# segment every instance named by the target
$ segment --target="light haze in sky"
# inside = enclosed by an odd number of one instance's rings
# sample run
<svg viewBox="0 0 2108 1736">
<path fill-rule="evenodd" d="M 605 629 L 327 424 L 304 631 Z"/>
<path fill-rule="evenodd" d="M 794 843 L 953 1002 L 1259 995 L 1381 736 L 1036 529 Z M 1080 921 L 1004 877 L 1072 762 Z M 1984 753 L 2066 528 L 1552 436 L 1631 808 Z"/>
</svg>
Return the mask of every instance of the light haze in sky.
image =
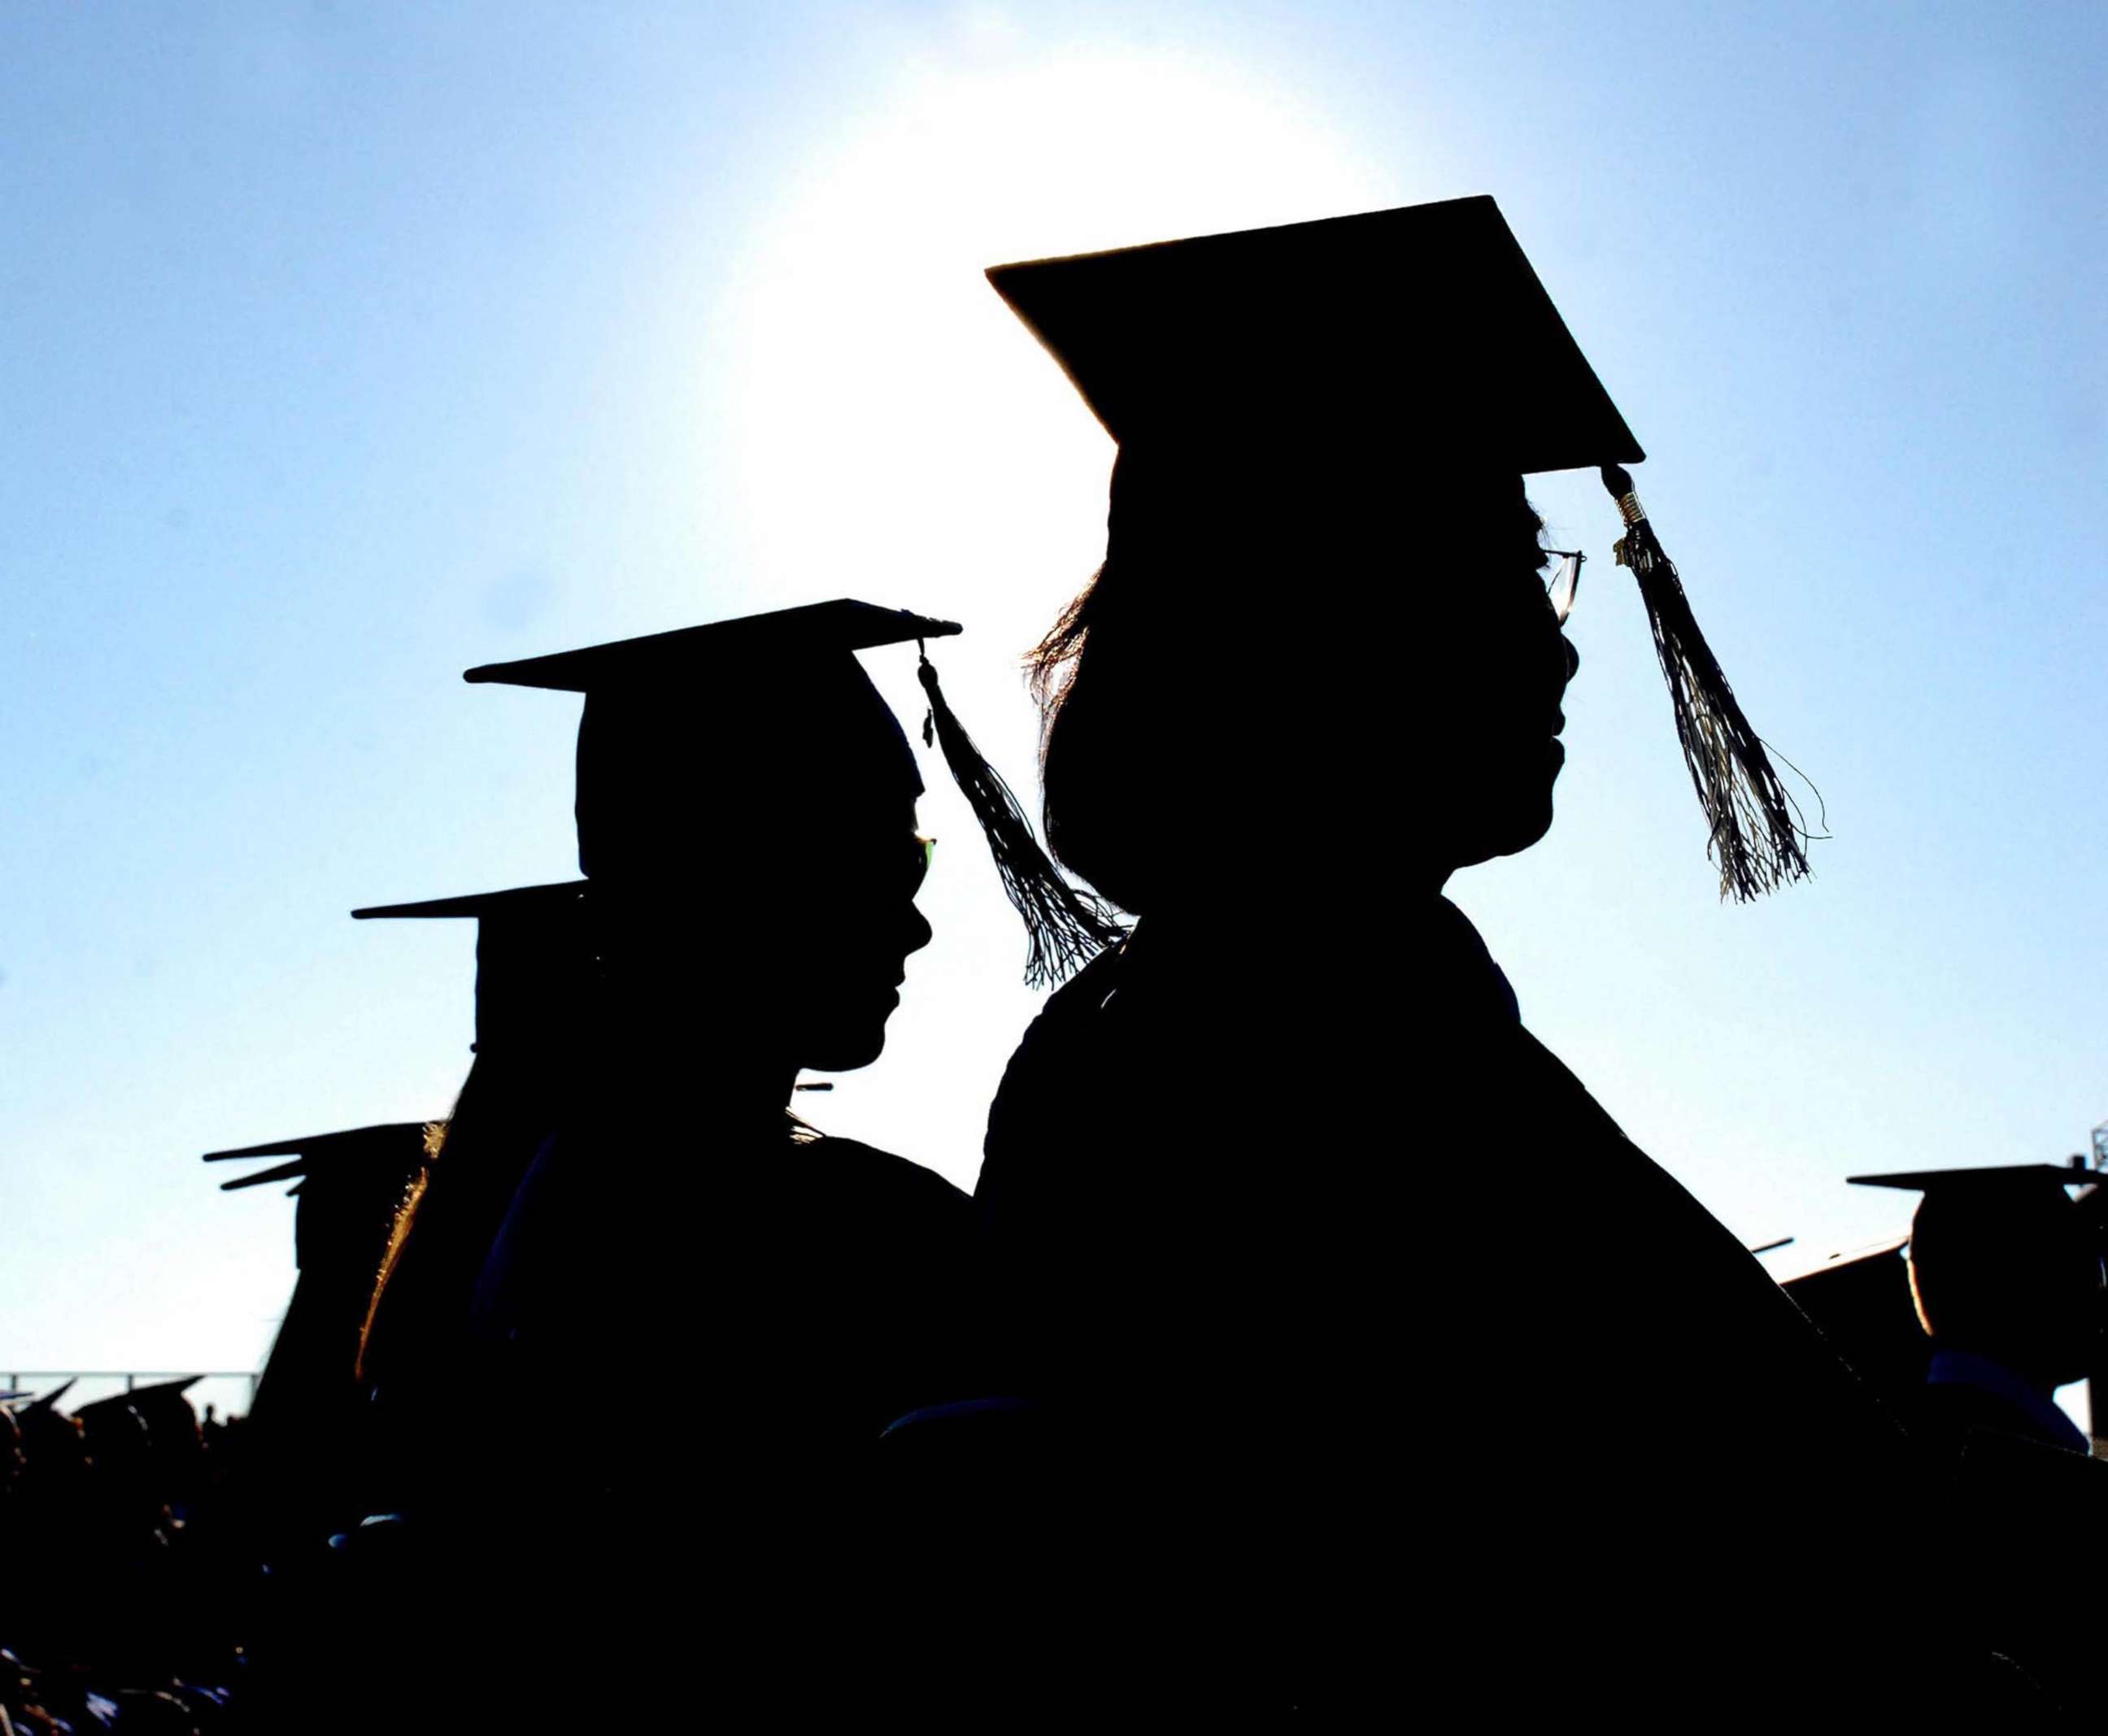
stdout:
<svg viewBox="0 0 2108 1736">
<path fill-rule="evenodd" d="M 349 923 L 350 906 L 569 877 L 574 699 L 462 684 L 467 665 L 845 594 L 966 622 L 939 659 L 955 705 L 1020 790 L 1032 787 L 1036 726 L 1017 664 L 1101 552 L 1109 441 L 979 274 L 1007 259 L 1490 191 L 1651 456 L 1637 480 L 1753 722 L 1820 786 L 1835 838 L 1814 848 L 1815 879 L 1751 908 L 1721 905 L 1637 596 L 1607 556 L 1616 515 L 1589 474 L 1534 483 L 1556 544 L 1587 548 L 1557 825 L 1543 846 L 1452 883 L 1516 986 L 1526 1019 L 1636 1138 L 1750 1242 L 1796 1235 L 1777 1270 L 1904 1228 L 1910 1197 L 1845 1187 L 1851 1172 L 2065 1158 L 2108 1113 L 2102 1022 L 2108 599 L 2099 578 L 2108 451 L 2106 12 L 2098 7 L 1277 6 L 18 5 L 0 18 L 0 1222 L 7 1246 L 7 1367 L 236 1370 L 261 1360 L 291 1282 L 291 1208 L 274 1189 L 221 1196 L 205 1149 L 445 1111 L 469 1060 L 472 927 Z M 882 1061 L 804 1103 L 816 1119 L 973 1181 L 986 1100 L 1038 999 L 1019 985 L 1024 947 L 964 807 L 933 766 L 923 824 L 944 841 L 922 903 L 938 937 L 917 959 Z M 1416 1011 L 1388 938 L 1331 921 L 1327 857 L 1382 844 L 1439 741 L 1399 741 L 1393 778 L 1351 821 L 1270 788 L 1222 825 L 1254 893 L 1248 945 L 1341 950 L 1364 965 L 1372 1019 L 1331 1086 L 1342 1139 L 1281 1157 L 1328 1168 L 1352 1212 L 1358 1165 L 1433 1163 L 1386 1078 Z M 1220 663 L 1223 704 L 1264 703 L 1269 609 L 1327 609 L 1353 635 L 1422 584 L 1413 528 L 1444 510 L 1400 479 L 1395 586 L 1286 572 L 1272 596 L 1196 591 L 1193 654 Z M 1513 1189 L 1587 1187 L 1533 1127 L 1492 1146 L 1477 1219 L 1397 1225 L 1400 1258 L 1426 1239 L 1497 1246 Z M 736 817 L 758 874 L 798 821 L 796 793 Z M 910 651 L 866 658 L 912 730 L 921 717 Z M 646 1191 L 686 1153 L 635 1151 L 606 1185 Z M 1165 1138 L 1201 1105 L 1164 1081 Z M 1397 680 L 1423 656 L 1405 615 Z"/>
</svg>

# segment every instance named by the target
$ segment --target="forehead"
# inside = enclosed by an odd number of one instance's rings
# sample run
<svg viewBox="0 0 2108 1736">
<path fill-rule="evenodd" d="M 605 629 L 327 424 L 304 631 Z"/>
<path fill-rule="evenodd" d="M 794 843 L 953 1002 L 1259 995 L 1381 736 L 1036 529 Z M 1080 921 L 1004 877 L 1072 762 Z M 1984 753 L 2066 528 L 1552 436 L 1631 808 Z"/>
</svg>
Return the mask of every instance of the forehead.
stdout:
<svg viewBox="0 0 2108 1736">
<path fill-rule="evenodd" d="M 845 658 L 846 679 L 823 683 L 748 681 L 733 692 L 724 688 L 588 697 L 579 738 L 576 807 L 582 865 L 589 875 L 617 864 L 644 868 L 655 857 L 681 857 L 752 832 L 795 811 L 801 825 L 852 830 L 892 821 L 908 824 L 923 784 L 912 750 L 897 719 L 852 658 Z"/>
</svg>

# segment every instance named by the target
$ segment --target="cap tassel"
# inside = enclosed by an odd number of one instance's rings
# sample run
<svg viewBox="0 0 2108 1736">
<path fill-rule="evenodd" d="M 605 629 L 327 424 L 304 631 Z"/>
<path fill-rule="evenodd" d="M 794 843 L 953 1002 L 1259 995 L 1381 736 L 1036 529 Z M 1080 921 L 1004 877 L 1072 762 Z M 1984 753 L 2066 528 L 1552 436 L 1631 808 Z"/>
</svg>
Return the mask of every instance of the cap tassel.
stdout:
<svg viewBox="0 0 2108 1736">
<path fill-rule="evenodd" d="M 1615 560 L 1631 569 L 1637 582 L 1672 701 L 1684 758 L 1712 830 L 1708 854 L 1717 857 L 1723 896 L 1745 902 L 1811 873 L 1801 841 L 1808 835 L 1758 736 L 1746 719 L 1694 618 L 1675 566 L 1664 552 L 1624 469 L 1611 464 L 1601 470 L 1604 483 L 1616 500 L 1628 530 L 1615 548 Z"/>
<path fill-rule="evenodd" d="M 1126 932 L 1098 898 L 1071 885 L 1047 857 L 1007 782 L 983 758 L 944 698 L 935 667 L 924 654 L 917 673 L 930 705 L 923 731 L 926 746 L 935 741 L 987 839 L 1006 896 L 1025 923 L 1029 947 L 1025 982 L 1035 988 L 1064 980 L 1105 947 L 1123 939 Z"/>
</svg>

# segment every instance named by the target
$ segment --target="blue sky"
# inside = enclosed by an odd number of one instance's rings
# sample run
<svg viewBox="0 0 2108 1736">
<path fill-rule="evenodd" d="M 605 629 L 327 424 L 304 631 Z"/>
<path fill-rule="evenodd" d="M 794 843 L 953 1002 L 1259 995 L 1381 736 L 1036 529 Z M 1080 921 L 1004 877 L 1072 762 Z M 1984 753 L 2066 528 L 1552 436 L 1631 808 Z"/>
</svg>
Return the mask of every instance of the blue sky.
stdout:
<svg viewBox="0 0 2108 1736">
<path fill-rule="evenodd" d="M 1591 477 L 1545 478 L 1534 490 L 1560 538 L 1589 549 L 1558 825 L 1543 846 L 1452 885 L 1515 979 L 1528 1019 L 1637 1138 L 1751 1241 L 1797 1235 L 1781 1263 L 1901 1229 L 1908 1201 L 1842 1185 L 1861 1170 L 2062 1158 L 2108 1113 L 2100 1001 L 2108 840 L 2100 506 L 2108 473 L 2108 350 L 2097 309 L 2108 252 L 2107 15 L 2096 7 L 1252 6 L 551 6 L 14 5 L 0 30 L 0 1215 L 11 1248 L 4 1359 L 43 1367 L 247 1367 L 264 1351 L 291 1279 L 291 1206 L 270 1190 L 223 1198 L 196 1155 L 217 1145 L 444 1112 L 467 1060 L 472 939 L 466 927 L 352 925 L 349 907 L 567 875 L 572 701 L 462 685 L 468 664 L 843 593 L 961 618 L 945 678 L 985 748 L 1025 785 L 1034 734 L 1015 661 L 1094 564 L 1110 446 L 977 275 L 998 259 L 1492 191 L 1646 446 L 1641 488 L 1756 724 L 1821 785 L 1834 831 L 1811 882 L 1753 909 L 1720 906 L 1636 597 L 1607 557 L 1613 515 Z M 948 841 L 923 903 L 935 927 L 878 1067 L 842 1079 L 817 1116 L 971 1182 L 984 1103 L 1035 999 L 1016 984 L 1020 949 L 962 807 L 940 790 L 924 819 Z M 1341 1099 L 1410 1128 L 1385 1077 L 1413 1014 L 1380 940 L 1326 936 L 1322 863 L 1337 827 L 1277 791 L 1276 878 L 1313 935 L 1368 947 L 1369 1042 L 1338 1061 Z M 1468 1235 L 1494 1239 L 1518 1173 L 1583 1185 L 1522 1125 Z M 912 671 L 875 655 L 873 672 L 914 717 Z M 1220 631 L 1245 641 L 1252 600 L 1223 597 Z M 1397 800 L 1410 803 L 1414 744 L 1400 743 Z"/>
</svg>

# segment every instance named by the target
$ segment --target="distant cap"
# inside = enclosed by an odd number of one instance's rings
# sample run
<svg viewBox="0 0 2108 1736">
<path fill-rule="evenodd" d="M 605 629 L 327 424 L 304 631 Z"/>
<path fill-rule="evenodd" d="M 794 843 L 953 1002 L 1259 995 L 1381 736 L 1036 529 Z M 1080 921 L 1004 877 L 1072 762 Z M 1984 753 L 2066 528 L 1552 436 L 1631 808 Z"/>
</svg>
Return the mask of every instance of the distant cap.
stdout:
<svg viewBox="0 0 2108 1736">
<path fill-rule="evenodd" d="M 2027 1164 L 1906 1172 L 1851 1179 L 1862 1184 L 1906 1189 L 1922 1194 L 1912 1219 L 1909 1254 L 1912 1288 L 1922 1329 L 1937 1346 L 1975 1351 L 2013 1366 L 2033 1368 L 2057 1384 L 2083 1377 L 2097 1350 L 2103 1289 L 2101 1174 L 2082 1167 Z M 2074 1200 L 2067 1189 L 2089 1186 L 2092 1191 Z"/>
<path fill-rule="evenodd" d="M 1962 1248 L 1974 1251 L 1998 1244 L 2013 1250 L 2047 1247 L 2052 1239 L 2091 1246 L 2108 1192 L 2097 1186 L 2108 1176 L 2085 1168 L 2046 1164 L 2025 1164 L 1903 1172 L 1849 1178 L 1854 1184 L 1915 1191 L 1923 1195 L 1912 1218 L 1912 1255 L 1915 1261 L 1936 1241 L 1941 1248 Z M 2088 1187 L 2095 1191 L 2076 1201 L 2066 1190 Z"/>
<path fill-rule="evenodd" d="M 912 800 L 923 787 L 903 731 L 854 654 L 860 650 L 956 635 L 960 625 L 847 599 L 740 618 L 523 660 L 470 668 L 465 680 L 583 693 L 587 701 L 579 740 L 576 807 L 580 867 L 591 878 L 691 872 L 724 853 L 731 830 L 794 798 L 807 815 L 882 793 Z"/>
<path fill-rule="evenodd" d="M 291 1161 L 221 1184 L 225 1191 L 311 1175 L 319 1168 L 385 1160 L 411 1159 L 423 1153 L 428 1122 L 384 1124 L 296 1137 L 205 1154 L 203 1160 L 208 1163 L 282 1155 Z"/>
<path fill-rule="evenodd" d="M 430 1122 L 383 1124 L 273 1141 L 205 1154 L 205 1162 L 283 1156 L 287 1161 L 221 1184 L 224 1192 L 287 1181 L 299 1181 L 300 1203 L 295 1221 L 295 1264 L 305 1271 L 321 1252 L 338 1247 L 345 1223 L 363 1224 L 374 1211 L 390 1211 L 427 1163 Z"/>
<path fill-rule="evenodd" d="M 59 1401 L 77 1384 L 79 1376 L 72 1376 L 57 1387 L 29 1401 L 24 1409 L 24 1414 L 53 1412 Z"/>
<path fill-rule="evenodd" d="M 586 907 L 587 881 L 571 881 L 354 910 L 354 920 L 475 920 L 478 924 L 475 1001 L 475 1046 L 479 1055 L 500 1050 L 514 1057 L 543 1052 L 561 1045 L 571 1028 L 570 1019 L 592 978 L 594 956 Z"/>
<path fill-rule="evenodd" d="M 704 679 L 723 682 L 747 677 L 763 688 L 796 682 L 809 659 L 959 634 L 961 625 L 845 598 L 703 624 L 534 658 L 480 666 L 465 672 L 464 680 L 588 693 Z M 774 669 L 756 668 L 773 660 Z"/>
<path fill-rule="evenodd" d="M 1522 474 L 1640 461 L 1645 455 L 1570 332 L 1492 198 L 1480 196 L 991 268 L 989 281 L 1058 362 L 1115 441 L 1227 432 L 1235 439 L 1320 440 L 1336 430 L 1365 438 L 1372 426 L 1395 434 L 1399 445 Z"/>
<path fill-rule="evenodd" d="M 125 1392 L 79 1405 L 74 1414 L 79 1416 L 105 1409 L 144 1404 L 160 1404 L 183 1395 L 205 1378 L 202 1374 L 192 1374 L 137 1387 Z"/>
<path fill-rule="evenodd" d="M 1849 1184 L 1914 1191 L 1991 1197 L 2001 1194 L 2034 1194 L 2047 1197 L 2048 1190 L 2097 1185 L 2108 1180 L 2108 1175 L 2083 1167 L 2045 1164 L 2024 1164 L 1878 1174 L 1849 1177 Z"/>
<path fill-rule="evenodd" d="M 73 1414 L 91 1429 L 99 1431 L 127 1416 L 137 1420 L 124 1426 L 142 1428 L 158 1444 L 165 1445 L 169 1439 L 195 1430 L 196 1416 L 186 1395 L 204 1376 L 192 1375 L 149 1384 L 79 1406 Z"/>
</svg>

